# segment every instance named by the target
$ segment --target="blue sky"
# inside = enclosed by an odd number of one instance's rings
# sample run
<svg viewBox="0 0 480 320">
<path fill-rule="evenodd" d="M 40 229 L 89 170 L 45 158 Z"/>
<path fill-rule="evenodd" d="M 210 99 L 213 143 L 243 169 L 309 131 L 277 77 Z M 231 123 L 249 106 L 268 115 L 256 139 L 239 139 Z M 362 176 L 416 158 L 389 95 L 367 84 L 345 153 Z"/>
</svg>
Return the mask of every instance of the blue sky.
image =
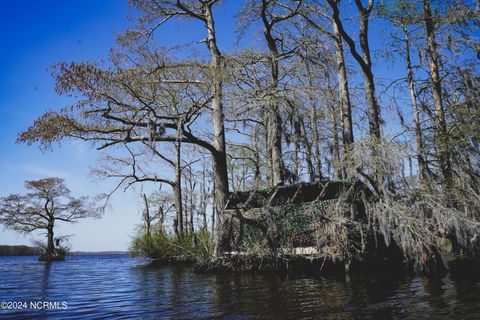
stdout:
<svg viewBox="0 0 480 320">
<path fill-rule="evenodd" d="M 48 0 L 36 1 L 18 0 L 4 2 L 0 11 L 0 25 L 2 44 L 0 52 L 0 149 L 2 153 L 0 160 L 0 196 L 22 192 L 24 181 L 51 176 L 64 178 L 74 195 L 92 195 L 110 190 L 113 183 L 95 181 L 87 175 L 100 154 L 83 142 L 69 142 L 44 153 L 36 146 L 18 145 L 15 141 L 18 133 L 26 128 L 39 116 L 49 109 L 57 109 L 72 102 L 69 98 L 58 96 L 54 90 L 54 82 L 47 68 L 59 61 L 89 61 L 107 60 L 110 48 L 114 45 L 115 37 L 131 24 L 125 17 L 132 14 L 126 0 L 78 0 L 60 1 Z M 74 250 L 126 250 L 135 226 L 140 220 L 138 199 L 132 194 L 119 193 L 112 200 L 112 206 L 101 220 L 88 220 L 72 225 L 60 225 L 57 232 L 61 234 L 72 234 L 71 243 Z M 233 50 L 235 41 L 233 13 L 237 10 L 242 1 L 228 0 L 216 9 L 218 38 L 221 47 L 227 51 Z M 157 36 L 162 45 L 195 41 L 205 37 L 203 29 L 194 25 L 173 23 L 160 30 Z M 30 244 L 31 237 L 4 230 L 0 235 L 0 244 Z M 262 36 L 257 30 L 249 41 L 255 41 Z M 383 46 L 377 39 L 373 38 L 374 48 Z"/>
<path fill-rule="evenodd" d="M 69 98 L 58 96 L 54 90 L 54 82 L 47 68 L 59 61 L 90 61 L 107 60 L 110 48 L 114 45 L 115 37 L 132 24 L 126 17 L 133 14 L 126 0 L 80 0 L 62 1 L 47 0 L 37 1 L 19 0 L 3 2 L 0 12 L 0 25 L 2 44 L 0 52 L 0 149 L 2 153 L 0 160 L 0 196 L 23 192 L 24 181 L 52 176 L 63 177 L 75 196 L 92 195 L 109 191 L 114 182 L 98 182 L 89 177 L 90 168 L 94 166 L 99 153 L 83 142 L 69 142 L 44 153 L 36 145 L 30 146 L 15 143 L 17 134 L 28 127 L 39 116 L 49 109 L 57 109 L 72 102 Z M 87 220 L 71 225 L 58 225 L 57 234 L 72 234 L 71 242 L 73 250 L 125 250 L 136 225 L 140 220 L 138 199 L 131 193 L 119 193 L 112 200 L 111 207 L 101 220 Z M 178 24 L 171 24 L 157 35 L 163 45 L 196 40 L 204 37 L 202 28 L 188 27 Z M 231 47 L 235 41 L 232 35 L 234 25 L 230 13 L 239 2 L 229 1 L 219 9 L 218 34 L 223 47 Z M 33 236 L 26 236 L 4 229 L 0 234 L 0 244 L 30 244 Z"/>
<path fill-rule="evenodd" d="M 127 27 L 126 18 L 129 9 L 126 2 L 117 0 L 105 1 L 86 0 L 64 1 L 4 1 L 0 13 L 0 25 L 2 44 L 0 52 L 0 147 L 2 154 L 0 161 L 0 196 L 23 191 L 23 182 L 28 179 L 35 179 L 51 176 L 63 177 L 75 196 L 106 192 L 110 183 L 100 183 L 88 177 L 89 168 L 94 165 L 97 154 L 91 151 L 89 146 L 78 142 L 68 143 L 45 153 L 41 152 L 38 147 L 15 144 L 17 134 L 28 127 L 34 120 L 48 109 L 56 109 L 71 102 L 64 97 L 57 96 L 54 90 L 54 82 L 47 69 L 56 61 L 76 61 L 106 59 L 116 35 Z M 115 198 L 110 209 L 101 220 L 91 220 L 68 226 L 59 225 L 58 234 L 74 234 L 71 241 L 74 250 L 121 250 L 126 248 L 134 227 L 138 222 L 139 218 L 134 197 L 121 195 Z M 0 235 L 0 244 L 29 244 L 32 236 L 24 236 L 5 230 Z"/>
</svg>

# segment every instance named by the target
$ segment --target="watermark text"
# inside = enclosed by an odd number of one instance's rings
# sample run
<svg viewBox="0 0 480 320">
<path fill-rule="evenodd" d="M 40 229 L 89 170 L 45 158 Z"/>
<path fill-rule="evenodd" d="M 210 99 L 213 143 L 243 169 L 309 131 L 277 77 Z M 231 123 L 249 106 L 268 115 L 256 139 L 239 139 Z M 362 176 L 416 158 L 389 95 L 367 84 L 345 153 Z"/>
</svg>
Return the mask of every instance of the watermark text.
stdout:
<svg viewBox="0 0 480 320">
<path fill-rule="evenodd" d="M 64 310 L 68 309 L 68 303 L 65 301 L 0 301 L 0 310 Z"/>
</svg>

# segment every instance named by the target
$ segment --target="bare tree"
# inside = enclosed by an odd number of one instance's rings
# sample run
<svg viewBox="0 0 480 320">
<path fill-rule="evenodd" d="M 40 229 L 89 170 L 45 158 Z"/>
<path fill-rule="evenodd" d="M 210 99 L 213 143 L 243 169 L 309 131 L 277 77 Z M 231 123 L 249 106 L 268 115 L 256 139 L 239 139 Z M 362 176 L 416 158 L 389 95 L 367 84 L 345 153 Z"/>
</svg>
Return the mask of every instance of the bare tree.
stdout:
<svg viewBox="0 0 480 320">
<path fill-rule="evenodd" d="M 348 45 L 351 53 L 354 58 L 358 63 L 362 70 L 364 77 L 364 82 L 366 98 L 368 110 L 368 117 L 370 133 L 371 137 L 376 141 L 380 141 L 381 136 L 380 115 L 380 109 L 376 95 L 374 75 L 372 69 L 372 63 L 368 38 L 368 33 L 369 21 L 374 5 L 374 0 L 369 0 L 366 6 L 363 5 L 362 0 L 355 0 L 355 4 L 360 16 L 359 37 L 359 41 L 362 54 L 359 53 L 356 48 L 355 42 L 347 32 L 344 27 L 340 15 L 340 10 L 339 8 L 340 0 L 327 0 L 332 10 L 332 18 L 336 27 L 342 37 Z"/>
<path fill-rule="evenodd" d="M 149 196 L 142 192 L 141 195 L 143 201 L 143 205 L 142 218 L 144 226 L 145 234 L 150 237 L 153 225 L 157 224 L 161 228 L 163 228 L 167 215 L 171 212 L 175 205 L 170 194 L 162 193 L 161 187 L 158 191 Z"/>
<path fill-rule="evenodd" d="M 280 39 L 276 38 L 274 34 L 274 28 L 276 24 L 288 20 L 296 15 L 296 11 L 288 12 L 281 14 L 276 14 L 275 11 L 276 2 L 269 0 L 262 0 L 261 4 L 260 13 L 261 20 L 264 28 L 264 35 L 270 54 L 269 58 L 271 73 L 271 85 L 270 90 L 274 93 L 278 90 L 279 80 L 279 66 L 280 54 L 277 43 Z M 284 183 L 284 167 L 282 159 L 282 122 L 278 102 L 273 102 L 270 106 L 269 123 L 271 127 L 269 136 L 271 140 L 270 144 L 272 148 L 271 151 L 271 156 L 273 168 L 273 185 L 280 185 Z"/>
<path fill-rule="evenodd" d="M 335 42 L 335 54 L 338 82 L 338 92 L 341 115 L 342 139 L 344 158 L 344 162 L 351 162 L 351 155 L 354 142 L 353 124 L 352 117 L 352 108 L 349 89 L 349 82 L 347 74 L 347 69 L 344 51 L 343 40 L 339 30 L 339 19 L 334 19 L 331 14 L 327 13 L 323 3 L 319 1 L 313 1 L 310 3 L 304 3 L 299 13 L 307 22 L 310 27 L 312 27 L 320 33 L 326 35 Z M 331 25 L 331 31 L 328 27 L 329 22 Z"/>
<path fill-rule="evenodd" d="M 393 25 L 398 27 L 403 32 L 403 39 L 397 37 L 392 35 L 393 41 L 399 41 L 403 47 L 402 54 L 405 60 L 407 75 L 407 80 L 409 91 L 414 125 L 414 129 L 416 144 L 416 156 L 418 165 L 419 179 L 422 188 L 428 188 L 427 182 L 429 169 L 427 163 L 425 145 L 421 120 L 420 118 L 421 112 L 421 107 L 418 102 L 416 82 L 414 75 L 414 66 L 412 60 L 412 50 L 413 44 L 412 35 L 413 34 L 412 28 L 418 27 L 419 23 L 422 22 L 421 12 L 417 9 L 417 1 L 413 0 L 397 0 L 386 3 L 382 3 L 378 11 L 379 15 L 390 21 Z"/>
<path fill-rule="evenodd" d="M 220 254 L 224 249 L 227 244 L 226 233 L 226 228 L 223 216 L 223 212 L 228 196 L 228 177 L 226 155 L 223 91 L 223 71 L 224 67 L 223 58 L 217 43 L 215 23 L 213 12 L 213 8 L 220 0 L 192 1 L 169 0 L 160 2 L 147 0 L 135 0 L 131 2 L 138 8 L 145 13 L 145 16 L 140 20 L 147 29 L 149 35 L 168 20 L 177 17 L 184 17 L 201 22 L 205 27 L 207 33 L 207 37 L 205 41 L 211 57 L 210 68 L 212 84 L 211 93 L 211 116 L 213 128 L 213 138 L 207 148 L 211 153 L 213 161 L 213 167 L 216 190 L 215 204 L 217 215 L 216 246 L 216 253 Z"/>
<path fill-rule="evenodd" d="M 435 24 L 432 13 L 430 2 L 430 0 L 423 0 L 423 10 L 427 42 L 427 50 L 430 61 L 430 73 L 433 99 L 435 114 L 436 129 L 437 131 L 436 135 L 438 152 L 438 158 L 440 166 L 440 170 L 442 175 L 442 186 L 447 197 L 450 197 L 452 186 L 452 175 L 450 155 L 450 149 L 444 108 L 442 94 L 441 78 L 439 72 L 439 59 L 437 50 L 437 46 L 435 38 Z"/>
</svg>

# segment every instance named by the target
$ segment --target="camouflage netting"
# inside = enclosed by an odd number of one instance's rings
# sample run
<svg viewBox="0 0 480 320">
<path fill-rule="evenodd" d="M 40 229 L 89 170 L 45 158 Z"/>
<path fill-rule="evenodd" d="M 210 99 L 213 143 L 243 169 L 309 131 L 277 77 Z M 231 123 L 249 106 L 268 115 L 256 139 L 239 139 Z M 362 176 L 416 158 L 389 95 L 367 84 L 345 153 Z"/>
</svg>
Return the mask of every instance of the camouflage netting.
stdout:
<svg viewBox="0 0 480 320">
<path fill-rule="evenodd" d="M 365 248 L 363 236 L 368 225 L 364 207 L 365 199 L 372 196 L 369 190 L 360 181 L 354 179 L 350 180 L 310 183 L 305 183 L 296 185 L 234 193 L 227 205 L 227 211 L 231 216 L 231 246 L 233 251 L 268 254 L 272 253 L 295 254 L 307 254 L 327 257 L 333 260 L 342 260 L 348 258 L 353 254 L 362 253 Z"/>
<path fill-rule="evenodd" d="M 331 261 L 384 261 L 407 262 L 419 269 L 445 264 L 445 259 L 460 255 L 471 257 L 480 257 L 480 223 L 478 219 L 458 210 L 444 206 L 439 195 L 410 196 L 391 198 L 387 197 L 381 198 L 374 196 L 360 180 L 351 180 L 313 183 L 233 193 L 227 206 L 227 212 L 230 216 L 230 248 L 232 252 L 266 256 L 307 256 L 313 258 L 325 258 Z"/>
</svg>

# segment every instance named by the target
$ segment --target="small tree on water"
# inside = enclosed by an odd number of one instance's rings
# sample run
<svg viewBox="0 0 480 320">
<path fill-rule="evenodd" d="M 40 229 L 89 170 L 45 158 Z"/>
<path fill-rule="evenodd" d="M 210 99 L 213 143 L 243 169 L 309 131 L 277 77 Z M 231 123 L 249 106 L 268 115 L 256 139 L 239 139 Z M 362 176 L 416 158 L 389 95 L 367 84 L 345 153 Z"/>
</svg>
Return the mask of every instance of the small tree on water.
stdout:
<svg viewBox="0 0 480 320">
<path fill-rule="evenodd" d="M 57 178 L 44 178 L 44 179 L 25 181 L 25 187 L 29 192 L 23 195 L 17 194 L 12 194 L 6 197 L 0 198 L 0 223 L 13 230 L 24 233 L 30 233 L 36 230 L 46 230 L 47 243 L 44 255 L 41 258 L 41 260 L 53 260 L 61 258 L 61 254 L 56 251 L 54 241 L 54 229 L 56 221 L 61 221 L 70 223 L 84 218 L 98 216 L 98 211 L 88 201 L 87 197 L 75 198 L 71 196 L 71 192 L 65 185 L 63 179 Z"/>
</svg>

